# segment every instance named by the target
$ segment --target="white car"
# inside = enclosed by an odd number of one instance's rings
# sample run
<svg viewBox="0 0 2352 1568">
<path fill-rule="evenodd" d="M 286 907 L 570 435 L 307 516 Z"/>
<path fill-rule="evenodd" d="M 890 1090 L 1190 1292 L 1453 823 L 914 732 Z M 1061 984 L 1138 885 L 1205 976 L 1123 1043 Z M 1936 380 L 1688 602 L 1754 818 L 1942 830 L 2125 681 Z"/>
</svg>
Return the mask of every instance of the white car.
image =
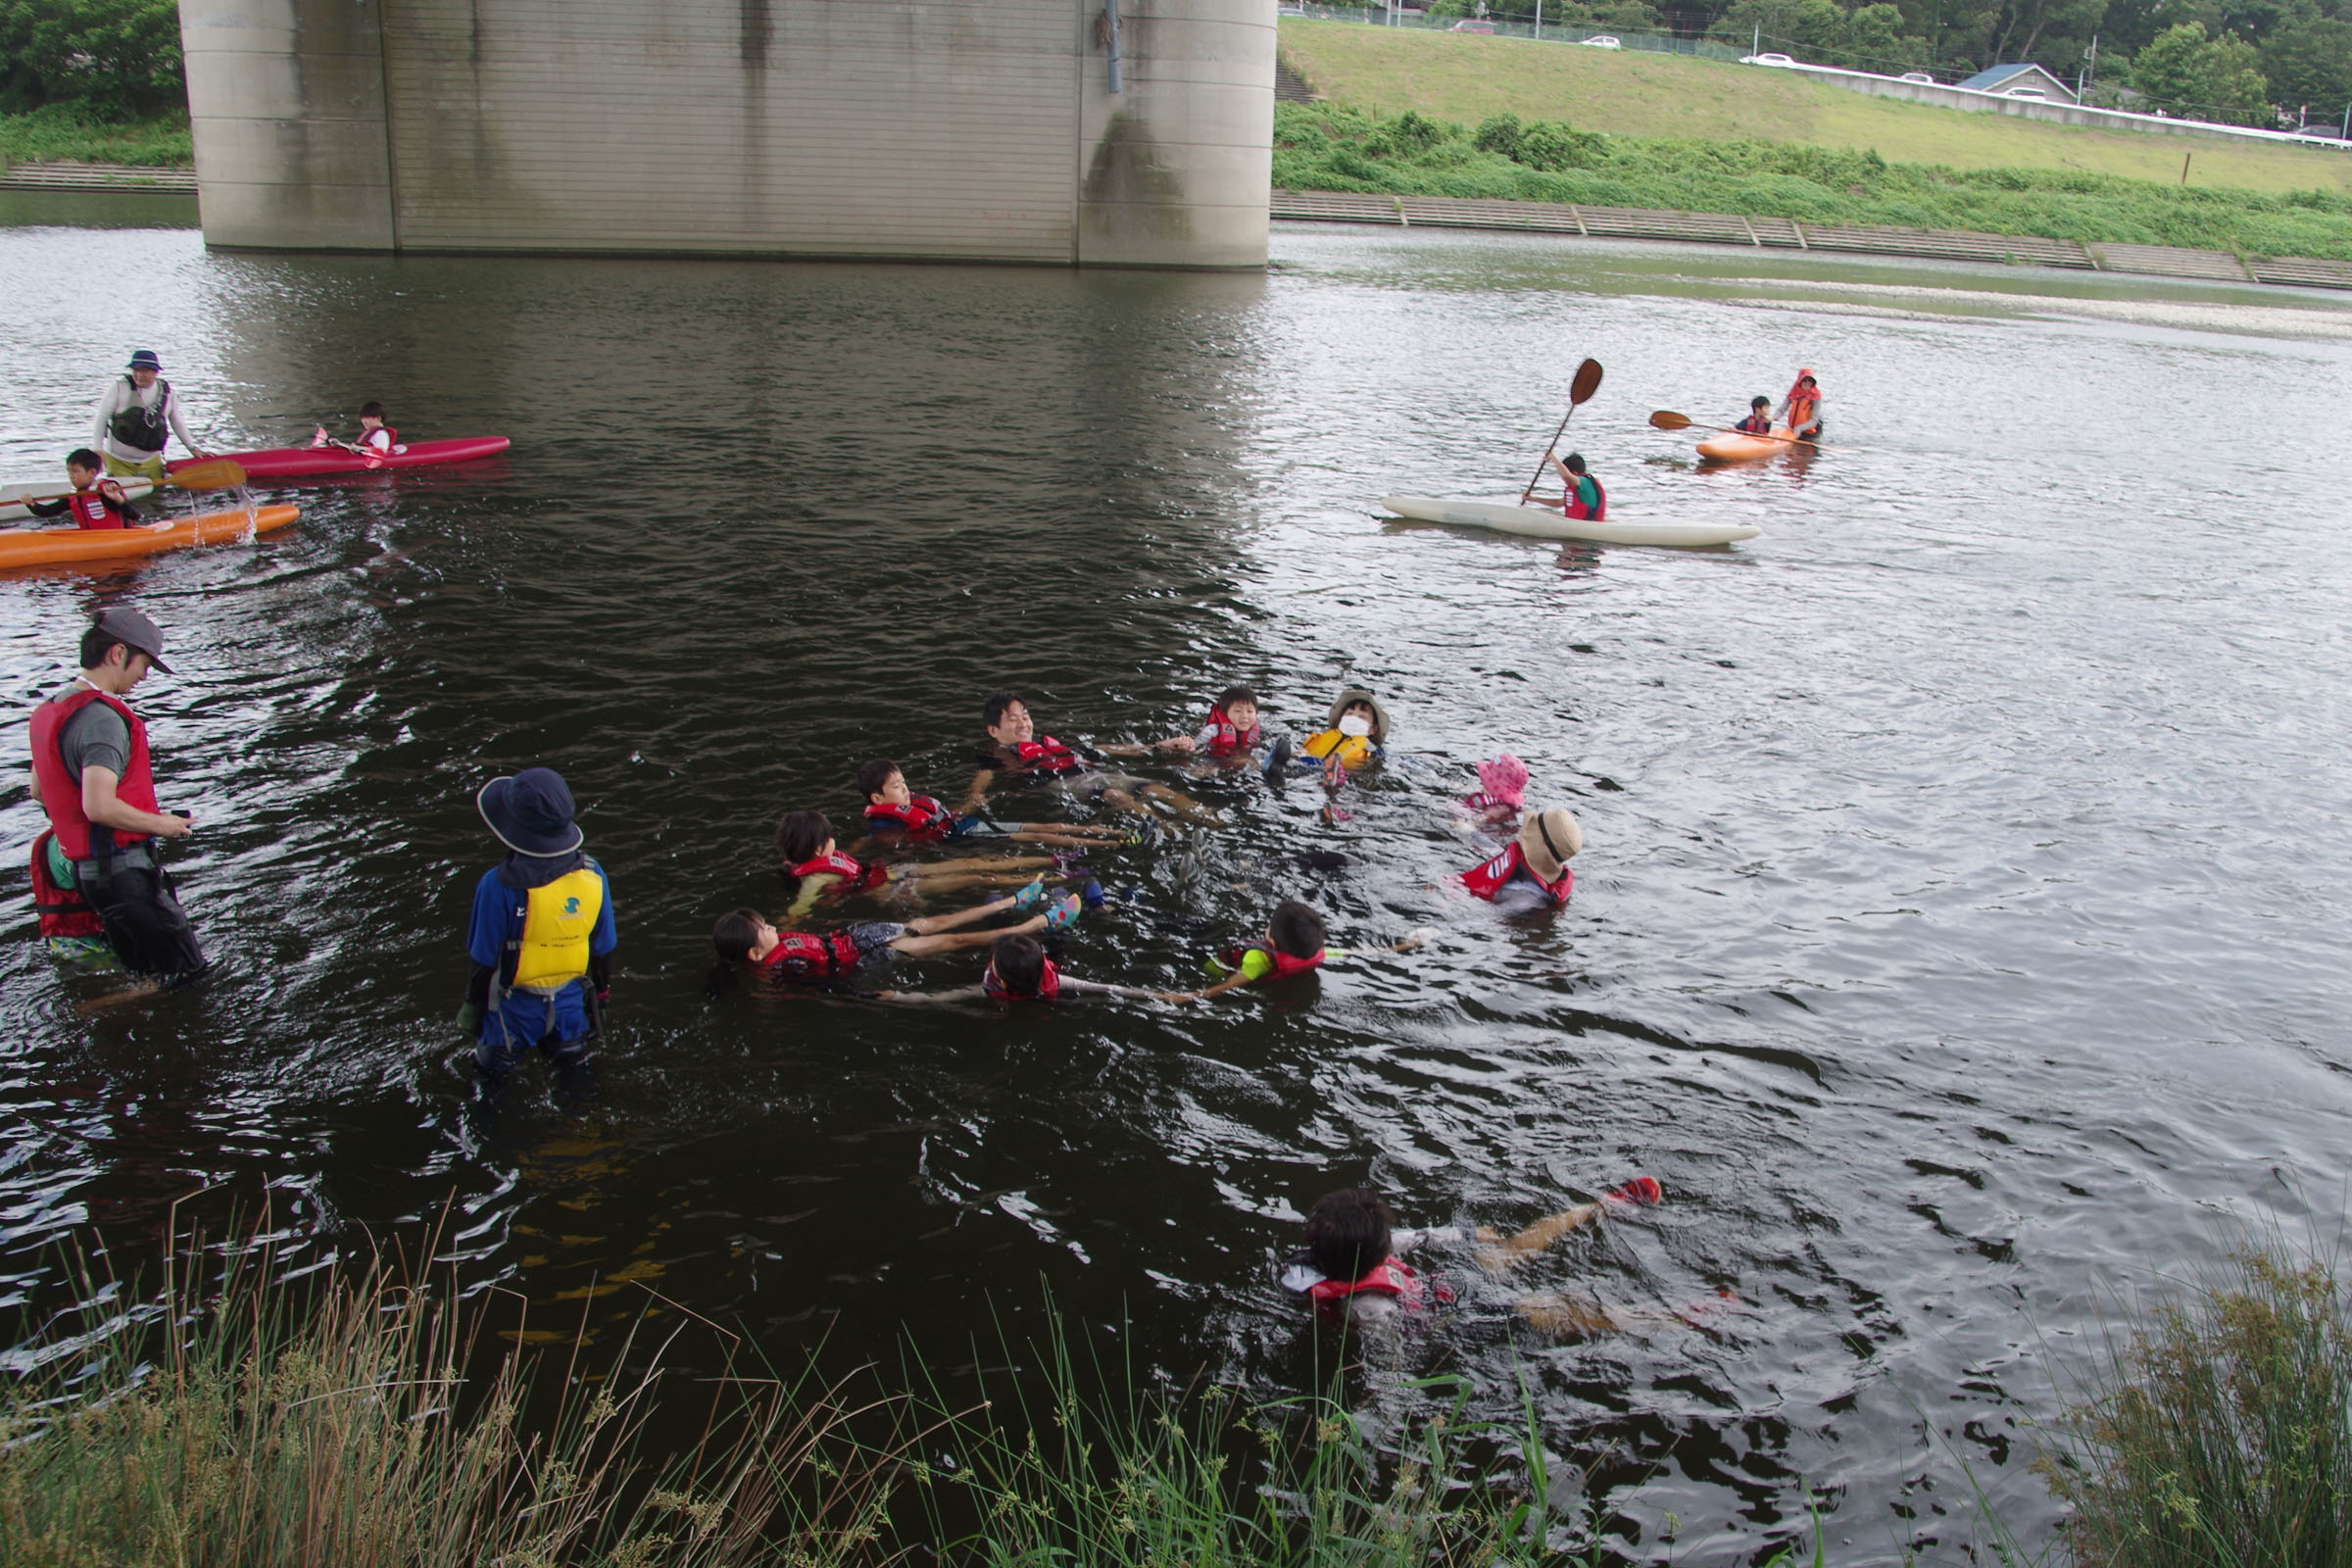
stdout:
<svg viewBox="0 0 2352 1568">
<path fill-rule="evenodd" d="M 1936 78 L 1927 73 L 1913 72 L 1901 74 L 1897 79 L 1902 82 L 1918 84 L 1936 85 Z"/>
<path fill-rule="evenodd" d="M 1740 64 L 1785 68 L 1793 67 L 1797 64 L 1792 58 L 1783 53 L 1767 52 L 1744 57 L 1740 60 Z"/>
<path fill-rule="evenodd" d="M 1622 48 L 1621 40 L 1614 35 L 1598 34 L 1580 40 L 1582 46 L 1614 50 Z"/>
</svg>

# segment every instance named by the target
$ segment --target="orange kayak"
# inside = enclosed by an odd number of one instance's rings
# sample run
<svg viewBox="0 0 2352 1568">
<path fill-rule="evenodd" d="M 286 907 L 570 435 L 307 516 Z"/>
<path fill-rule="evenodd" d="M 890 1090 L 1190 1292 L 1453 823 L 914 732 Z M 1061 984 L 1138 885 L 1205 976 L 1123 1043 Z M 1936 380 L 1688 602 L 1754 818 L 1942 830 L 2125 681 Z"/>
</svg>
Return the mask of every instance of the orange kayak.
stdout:
<svg viewBox="0 0 2352 1568">
<path fill-rule="evenodd" d="M 76 528 L 0 529 L 0 567 L 105 561 L 139 557 L 193 546 L 230 543 L 286 527 L 298 518 L 301 509 L 292 505 L 274 505 L 252 509 L 204 514 L 153 526 L 137 525 L 122 529 L 87 530 Z"/>
<path fill-rule="evenodd" d="M 1786 426 L 1779 426 L 1771 437 L 1742 434 L 1721 434 L 1699 442 L 1696 449 L 1702 459 L 1718 462 L 1747 462 L 1776 456 L 1807 443 L 1798 443 Z"/>
</svg>

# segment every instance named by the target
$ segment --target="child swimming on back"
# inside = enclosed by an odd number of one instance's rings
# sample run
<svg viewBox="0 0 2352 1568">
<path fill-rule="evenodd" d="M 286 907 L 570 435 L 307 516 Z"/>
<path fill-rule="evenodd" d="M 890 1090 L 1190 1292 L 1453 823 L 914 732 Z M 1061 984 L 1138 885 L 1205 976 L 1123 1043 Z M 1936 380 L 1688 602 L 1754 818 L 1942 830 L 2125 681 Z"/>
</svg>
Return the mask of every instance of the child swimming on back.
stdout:
<svg viewBox="0 0 2352 1568">
<path fill-rule="evenodd" d="M 1170 737 L 1154 744 L 1156 749 L 1202 756 L 1219 760 L 1242 759 L 1256 750 L 1261 738 L 1258 698 L 1250 687 L 1236 685 L 1220 693 L 1210 708 L 1205 721 L 1195 733 Z"/>
<path fill-rule="evenodd" d="M 1039 736 L 1024 700 L 1012 691 L 1000 691 L 989 696 L 983 708 L 983 724 L 991 743 L 974 758 L 978 767 L 962 808 L 968 812 L 982 808 L 988 793 L 1000 777 L 1021 784 L 1056 779 L 1086 798 L 1116 809 L 1151 815 L 1146 799 L 1165 806 L 1181 817 L 1212 824 L 1221 820 L 1189 797 L 1165 786 L 1123 775 L 1101 772 L 1073 749 L 1048 736 Z"/>
<path fill-rule="evenodd" d="M 719 917 L 713 928 L 713 942 L 720 960 L 732 964 L 752 964 L 760 979 L 786 984 L 824 986 L 852 977 L 869 965 L 885 966 L 900 956 L 924 957 L 993 944 L 1002 933 L 959 929 L 995 914 L 1022 906 L 1017 898 L 1001 898 L 956 913 L 921 917 L 905 923 L 871 922 L 825 934 L 781 930 L 754 908 L 739 908 Z M 1034 915 L 1010 930 L 1021 933 L 1065 927 L 1078 918 L 1080 900 L 1071 894 L 1047 913 Z"/>
<path fill-rule="evenodd" d="M 792 916 L 804 914 L 821 899 L 840 897 L 892 885 L 910 885 L 917 894 L 989 886 L 1019 887 L 1028 879 L 1014 872 L 1054 865 L 1050 857 L 1017 857 L 886 864 L 858 860 L 838 851 L 829 818 L 815 809 L 786 812 L 776 825 L 775 839 L 784 874 L 793 885 Z"/>
</svg>

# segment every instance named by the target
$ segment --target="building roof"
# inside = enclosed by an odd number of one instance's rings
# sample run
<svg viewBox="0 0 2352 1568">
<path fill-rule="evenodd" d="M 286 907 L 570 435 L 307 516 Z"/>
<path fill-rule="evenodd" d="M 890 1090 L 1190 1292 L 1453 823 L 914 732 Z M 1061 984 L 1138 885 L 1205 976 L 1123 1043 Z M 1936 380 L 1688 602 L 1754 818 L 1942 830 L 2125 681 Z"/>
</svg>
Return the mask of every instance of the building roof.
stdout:
<svg viewBox="0 0 2352 1568">
<path fill-rule="evenodd" d="M 2035 64 L 2028 63 L 2015 63 L 1994 66 L 1955 84 L 1964 89 L 1997 93 L 2008 87 L 2026 84 L 2020 79 L 2031 74 L 2060 92 L 2071 102 L 2074 94 L 2053 74 Z"/>
</svg>

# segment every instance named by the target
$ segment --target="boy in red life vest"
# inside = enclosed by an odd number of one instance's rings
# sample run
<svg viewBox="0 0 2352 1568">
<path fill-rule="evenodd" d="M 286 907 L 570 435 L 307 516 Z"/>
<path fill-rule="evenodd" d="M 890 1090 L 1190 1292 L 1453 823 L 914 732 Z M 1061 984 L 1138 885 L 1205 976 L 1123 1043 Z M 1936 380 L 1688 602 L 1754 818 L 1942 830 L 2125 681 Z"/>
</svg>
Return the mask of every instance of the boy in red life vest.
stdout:
<svg viewBox="0 0 2352 1568">
<path fill-rule="evenodd" d="M 1390 1203 L 1369 1188 L 1333 1192 L 1317 1201 L 1306 1220 L 1304 1249 L 1289 1257 L 1280 1280 L 1284 1288 L 1307 1297 L 1320 1311 L 1343 1313 L 1361 1326 L 1452 1299 L 1455 1291 L 1405 1264 L 1400 1253 L 1452 1240 L 1473 1245 L 1477 1262 L 1489 1275 L 1501 1276 L 1570 1233 L 1600 1218 L 1616 1207 L 1661 1202 L 1663 1190 L 1654 1178 L 1639 1176 L 1596 1200 L 1552 1213 L 1509 1237 L 1487 1226 L 1398 1230 Z M 1555 1333 L 1599 1333 L 1627 1326 L 1634 1320 L 1561 1295 L 1524 1297 L 1516 1303 L 1521 1315 L 1534 1325 Z"/>
<path fill-rule="evenodd" d="M 1601 520 L 1605 518 L 1606 497 L 1604 488 L 1588 472 L 1586 461 L 1581 454 L 1572 452 L 1563 458 L 1547 452 L 1546 456 L 1564 483 L 1564 496 L 1556 501 L 1542 497 L 1531 497 L 1537 505 L 1563 510 L 1566 517 L 1573 519 Z"/>
<path fill-rule="evenodd" d="M 1116 828 L 1080 824 L 1000 823 L 982 811 L 957 815 L 934 797 L 913 795 L 900 766 L 893 760 L 879 758 L 859 767 L 856 786 L 868 802 L 862 813 L 868 832 L 876 838 L 900 838 L 910 844 L 935 844 L 971 838 L 996 838 L 1072 849 L 1144 843 L 1144 835 Z"/>
<path fill-rule="evenodd" d="M 1286 980 L 1319 969 L 1328 956 L 1348 956 L 1361 952 L 1402 953 L 1420 946 L 1429 933 L 1417 930 L 1398 945 L 1369 950 L 1327 949 L 1327 928 L 1320 913 L 1299 901 L 1287 901 L 1276 907 L 1261 940 L 1230 950 L 1210 961 L 1210 967 L 1226 977 L 1204 990 L 1185 993 L 1148 993 L 1159 1001 L 1183 1002 L 1212 999 L 1239 988 Z"/>
<path fill-rule="evenodd" d="M 43 517 L 70 515 L 77 527 L 86 530 L 114 530 L 141 524 L 138 513 L 132 507 L 121 483 L 104 475 L 103 461 L 95 451 L 79 448 L 66 459 L 66 467 L 74 494 L 55 501 L 26 503 L 26 511 Z M 168 525 L 160 523 L 146 526 L 160 527 Z"/>
<path fill-rule="evenodd" d="M 787 811 L 778 821 L 774 835 L 785 878 L 795 887 L 790 915 L 803 915 L 819 901 L 893 886 L 910 886 L 917 895 L 976 887 L 1020 887 L 1031 879 L 1011 873 L 1054 865 L 1048 857 L 1019 857 L 886 864 L 858 860 L 838 851 L 829 819 L 819 810 Z M 1035 903 L 1041 880 L 1023 889 L 1022 905 Z"/>
<path fill-rule="evenodd" d="M 362 405 L 359 416 L 361 434 L 357 444 L 342 442 L 331 437 L 323 425 L 316 427 L 312 447 L 317 448 L 336 447 L 360 455 L 370 468 L 389 466 L 390 457 L 407 449 L 398 442 L 398 431 L 386 423 L 385 410 L 381 402 L 371 401 Z"/>
<path fill-rule="evenodd" d="M 29 726 L 32 797 L 41 808 L 71 874 L 51 881 L 71 888 L 98 917 L 113 953 L 133 973 L 159 977 L 170 987 L 191 984 L 208 965 L 156 851 L 156 841 L 189 834 L 193 818 L 161 810 L 157 801 L 146 727 L 125 700 L 151 668 L 168 673 L 160 628 L 146 615 L 123 605 L 103 611 L 80 641 L 81 671 L 73 684 L 33 710 Z"/>
<path fill-rule="evenodd" d="M 1257 696 L 1251 688 L 1237 685 L 1224 690 L 1213 703 L 1201 727 L 1192 734 L 1173 736 L 1153 744 L 1154 749 L 1202 756 L 1217 760 L 1244 759 L 1256 750 L 1262 738 Z"/>
<path fill-rule="evenodd" d="M 713 928 L 713 944 L 723 963 L 751 963 L 761 980 L 779 984 L 828 986 L 853 976 L 868 965 L 887 965 L 899 956 L 925 957 L 990 945 L 1004 933 L 958 929 L 1016 906 L 1015 900 L 1005 897 L 950 914 L 920 917 L 907 923 L 871 922 L 825 934 L 781 930 L 753 908 L 739 908 L 719 917 Z M 1046 914 L 1034 915 L 1010 930 L 1019 933 L 1065 928 L 1077 918 L 1081 900 L 1071 894 Z"/>
<path fill-rule="evenodd" d="M 1774 428 L 1772 414 L 1772 400 L 1766 396 L 1759 395 L 1751 399 L 1749 416 L 1732 427 L 1739 433 L 1763 436 L 1772 435 Z"/>
<path fill-rule="evenodd" d="M 1582 849 L 1581 829 L 1568 809 L 1555 807 L 1527 817 L 1512 845 L 1476 867 L 1459 874 L 1458 880 L 1476 897 L 1504 906 L 1535 909 L 1563 907 L 1572 896 L 1574 877 L 1565 862 Z"/>
<path fill-rule="evenodd" d="M 983 708 L 983 723 L 991 743 L 974 758 L 978 768 L 961 808 L 967 812 L 981 809 L 991 787 L 1001 778 L 1017 787 L 1057 780 L 1087 801 L 1152 817 L 1146 799 L 1164 805 L 1180 815 L 1212 824 L 1221 820 L 1188 797 L 1165 786 L 1125 775 L 1099 772 L 1088 760 L 1051 736 L 1039 736 L 1023 698 L 1009 691 L 1000 691 L 989 696 Z"/>
<path fill-rule="evenodd" d="M 1138 988 L 1088 981 L 1060 972 L 1041 943 L 1026 934 L 1013 933 L 997 937 L 981 984 L 932 992 L 883 991 L 876 1000 L 904 1003 L 945 1003 L 984 998 L 1006 1003 L 1037 1001 L 1054 1002 L 1070 993 L 1148 998 L 1152 994 Z"/>
</svg>

